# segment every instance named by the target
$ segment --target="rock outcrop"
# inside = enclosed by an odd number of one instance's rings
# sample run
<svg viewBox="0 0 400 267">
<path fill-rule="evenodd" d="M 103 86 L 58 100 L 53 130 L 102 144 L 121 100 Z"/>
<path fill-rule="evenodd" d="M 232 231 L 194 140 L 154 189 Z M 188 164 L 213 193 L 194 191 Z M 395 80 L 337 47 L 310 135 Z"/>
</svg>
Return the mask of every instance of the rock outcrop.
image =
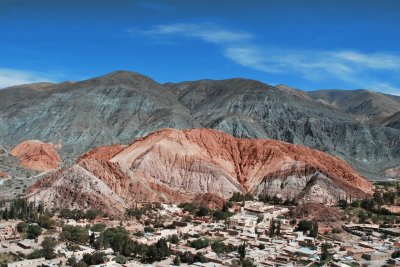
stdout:
<svg viewBox="0 0 400 267">
<path fill-rule="evenodd" d="M 20 161 L 23 166 L 28 169 L 38 171 L 52 171 L 57 169 L 60 167 L 61 159 L 59 155 L 55 149 L 52 144 L 45 143 L 37 140 L 29 140 L 21 143 L 15 147 L 11 151 L 11 155 L 17 157 Z"/>
<path fill-rule="evenodd" d="M 209 193 L 204 193 L 206 194 L 201 194 L 195 197 L 193 201 L 193 203 L 194 203 L 201 207 L 205 207 L 211 210 L 218 210 L 222 209 L 226 201 L 227 200 L 217 195 Z"/>
<path fill-rule="evenodd" d="M 373 187 L 371 183 L 353 170 L 351 166 L 340 159 L 307 147 L 266 139 L 239 139 L 219 131 L 208 129 L 177 130 L 173 129 L 164 129 L 134 141 L 131 145 L 125 147 L 116 145 L 97 148 L 87 153 L 74 164 L 40 181 L 28 190 L 29 198 L 38 201 L 43 201 L 48 207 L 98 208 L 110 213 L 118 213 L 138 202 L 157 201 L 179 203 L 185 201 L 192 201 L 197 197 L 204 194 L 214 195 L 227 200 L 234 192 L 250 192 L 255 195 L 277 195 L 283 198 L 294 198 L 300 201 L 315 201 L 333 204 L 340 198 L 348 196 L 359 198 L 370 194 Z M 206 195 L 203 199 L 212 199 Z"/>
<path fill-rule="evenodd" d="M 7 178 L 8 177 L 7 173 L 4 172 L 0 170 L 0 178 Z"/>
</svg>

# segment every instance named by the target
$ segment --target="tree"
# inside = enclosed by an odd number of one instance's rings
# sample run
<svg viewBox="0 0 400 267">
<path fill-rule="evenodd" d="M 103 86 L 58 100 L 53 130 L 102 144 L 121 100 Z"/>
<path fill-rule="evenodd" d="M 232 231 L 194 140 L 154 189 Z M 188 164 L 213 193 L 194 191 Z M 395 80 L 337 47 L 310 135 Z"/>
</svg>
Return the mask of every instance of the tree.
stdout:
<svg viewBox="0 0 400 267">
<path fill-rule="evenodd" d="M 208 215 L 209 213 L 209 209 L 205 207 L 200 207 L 196 213 L 196 216 L 203 217 Z"/>
<path fill-rule="evenodd" d="M 179 237 L 175 234 L 173 234 L 170 239 L 170 242 L 173 244 L 178 244 L 179 242 Z"/>
<path fill-rule="evenodd" d="M 121 264 L 125 264 L 127 262 L 127 258 L 126 257 L 122 255 L 119 255 L 117 256 L 113 259 L 117 262 L 115 263 Z"/>
<path fill-rule="evenodd" d="M 326 243 L 326 242 L 321 245 L 322 254 L 321 252 L 321 259 L 320 257 L 321 264 L 327 263 L 328 262 L 332 259 L 332 255 L 329 253 L 328 249 L 333 247 L 332 246 L 330 243 Z"/>
<path fill-rule="evenodd" d="M 77 260 L 75 256 L 73 255 L 69 258 L 68 259 L 66 263 L 68 266 L 73 266 L 73 267 L 77 266 Z"/>
<path fill-rule="evenodd" d="M 87 267 L 88 265 L 82 260 L 78 262 L 76 266 L 77 267 Z"/>
<path fill-rule="evenodd" d="M 99 223 L 97 224 L 96 224 L 91 227 L 91 231 L 96 232 L 102 232 L 106 229 L 106 225 L 104 224 Z"/>
<path fill-rule="evenodd" d="M 28 225 L 26 222 L 21 222 L 17 224 L 16 228 L 19 233 L 22 233 L 27 231 Z"/>
<path fill-rule="evenodd" d="M 325 263 L 331 260 L 332 259 L 332 255 L 326 250 L 324 250 L 321 255 L 320 261 L 323 263 Z"/>
<path fill-rule="evenodd" d="M 204 255 L 202 254 L 204 253 L 198 252 L 197 252 L 193 259 L 193 262 L 196 262 L 207 263 L 207 261 Z"/>
<path fill-rule="evenodd" d="M 257 266 L 255 265 L 254 264 L 251 260 L 247 258 L 248 259 L 243 259 L 242 262 L 242 266 L 245 267 L 253 267 Z"/>
<path fill-rule="evenodd" d="M 42 252 L 44 257 L 48 260 L 56 258 L 57 255 L 56 254 L 54 251 L 54 249 L 57 244 L 57 242 L 51 238 L 49 237 L 45 237 L 43 242 L 42 243 Z"/>
<path fill-rule="evenodd" d="M 246 243 L 242 243 L 244 244 L 239 245 L 238 250 L 239 256 L 242 261 L 245 258 L 246 254 Z"/>
<path fill-rule="evenodd" d="M 30 239 L 36 239 L 42 232 L 42 230 L 40 226 L 32 224 L 30 224 L 27 228 L 26 233 L 27 231 L 27 238 Z"/>
<path fill-rule="evenodd" d="M 150 263 L 154 262 L 155 261 L 159 261 L 164 259 L 169 256 L 170 256 L 171 253 L 167 243 L 165 239 L 163 238 L 162 238 L 154 245 L 149 246 L 149 247 L 146 253 L 146 261 Z"/>
<path fill-rule="evenodd" d="M 180 266 L 181 263 L 179 255 L 178 255 L 174 258 L 173 263 L 175 266 Z"/>
<path fill-rule="evenodd" d="M 91 265 L 96 265 L 101 264 L 105 262 L 105 253 L 101 252 L 95 252 L 92 254 L 84 254 L 83 256 L 83 260 L 86 264 L 90 266 Z"/>
<path fill-rule="evenodd" d="M 391 255 L 391 258 L 399 258 L 400 256 L 400 250 L 398 250 L 394 251 Z"/>
<path fill-rule="evenodd" d="M 190 252 L 186 251 L 181 255 L 180 254 L 180 258 L 181 262 L 189 264 L 193 263 L 193 257 Z"/>
<path fill-rule="evenodd" d="M 38 218 L 37 222 L 40 227 L 47 229 L 54 229 L 55 225 L 56 225 L 56 221 L 50 218 L 54 217 L 53 216 L 53 214 L 49 213 L 45 213 Z"/>
<path fill-rule="evenodd" d="M 144 232 L 147 233 L 154 233 L 155 231 L 155 229 L 153 227 L 149 226 L 145 226 L 144 228 Z"/>
<path fill-rule="evenodd" d="M 76 243 L 85 244 L 89 241 L 89 236 L 88 229 L 83 227 L 77 226 L 75 226 L 65 225 L 62 230 L 60 234 L 60 239 L 62 240 L 66 240 L 71 241 Z"/>
<path fill-rule="evenodd" d="M 195 248 L 197 250 L 208 247 L 209 243 L 209 240 L 204 238 L 200 238 L 202 239 L 197 239 L 192 241 L 188 241 L 188 245 L 191 247 Z"/>
<path fill-rule="evenodd" d="M 42 250 L 34 250 L 33 252 L 28 255 L 27 254 L 27 259 L 34 259 L 41 258 L 43 257 L 43 253 Z"/>
<path fill-rule="evenodd" d="M 215 242 L 211 245 L 212 251 L 218 254 L 220 254 L 224 253 L 226 249 L 226 245 L 222 242 L 218 241 L 219 242 Z"/>
<path fill-rule="evenodd" d="M 302 231 L 303 233 L 307 233 L 306 232 L 311 230 L 313 226 L 311 221 L 303 220 L 301 220 L 298 224 L 296 230 L 297 231 Z"/>
<path fill-rule="evenodd" d="M 269 237 L 272 237 L 270 238 L 274 237 L 275 233 L 275 228 L 276 230 L 275 225 L 275 220 L 273 219 L 271 219 L 269 229 Z"/>
<path fill-rule="evenodd" d="M 358 214 L 359 222 L 360 223 L 365 223 L 367 218 L 368 218 L 368 217 L 367 213 L 362 210 L 360 210 Z"/>
<path fill-rule="evenodd" d="M 344 199 L 340 199 L 337 203 L 337 204 L 340 208 L 344 209 L 348 207 L 348 202 Z"/>
<path fill-rule="evenodd" d="M 279 219 L 277 222 L 276 229 L 276 233 L 275 231 L 276 236 L 280 236 L 281 232 L 281 222 Z"/>
</svg>

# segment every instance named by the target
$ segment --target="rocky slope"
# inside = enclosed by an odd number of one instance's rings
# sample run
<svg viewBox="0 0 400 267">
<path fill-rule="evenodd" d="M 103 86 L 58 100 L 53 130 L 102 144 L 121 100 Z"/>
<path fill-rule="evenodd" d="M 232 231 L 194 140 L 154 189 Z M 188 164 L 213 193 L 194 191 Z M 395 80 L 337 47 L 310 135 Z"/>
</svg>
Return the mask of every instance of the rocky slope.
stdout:
<svg viewBox="0 0 400 267">
<path fill-rule="evenodd" d="M 370 125 L 361 123 L 337 107 L 315 100 L 304 92 L 283 86 L 274 87 L 257 81 L 242 79 L 234 79 L 215 81 L 211 80 L 177 83 L 160 84 L 149 78 L 136 73 L 119 71 L 97 78 L 73 83 L 69 82 L 54 84 L 45 83 L 13 87 L 0 91 L 0 143 L 12 147 L 25 140 L 34 139 L 63 145 L 59 152 L 65 163 L 72 163 L 80 155 L 94 147 L 118 143 L 127 144 L 134 138 L 143 136 L 160 128 L 188 129 L 193 128 L 212 128 L 224 131 L 237 137 L 260 138 L 269 138 L 297 144 L 302 144 L 326 152 L 344 159 L 364 175 L 372 179 L 385 179 L 385 170 L 396 162 L 400 163 L 400 130 L 388 127 Z"/>
<path fill-rule="evenodd" d="M 38 171 L 54 171 L 60 167 L 61 159 L 53 145 L 36 140 L 29 140 L 23 142 L 19 144 L 11 150 L 11 155 L 19 159 L 21 165 L 28 169 Z"/>
<path fill-rule="evenodd" d="M 386 126 L 400 130 L 400 112 L 398 112 L 386 118 L 381 122 Z"/>
<path fill-rule="evenodd" d="M 344 161 L 324 153 L 303 146 L 265 139 L 239 139 L 219 131 L 208 129 L 196 129 L 183 131 L 172 129 L 159 130 L 137 141 L 126 147 L 116 145 L 101 147 L 87 153 L 74 164 L 40 181 L 29 189 L 28 195 L 30 199 L 43 202 L 50 207 L 67 207 L 80 209 L 93 208 L 102 209 L 109 213 L 118 213 L 138 201 L 157 201 L 178 203 L 192 200 L 204 194 L 211 194 L 225 199 L 230 197 L 234 192 L 250 192 L 256 195 L 277 195 L 284 198 L 295 198 L 301 201 L 319 201 L 331 204 L 336 202 L 338 198 L 348 196 L 363 197 L 371 193 L 372 184 L 357 173 Z"/>
<path fill-rule="evenodd" d="M 378 124 L 385 118 L 397 112 L 400 112 L 400 97 L 391 95 L 384 94 L 367 90 L 321 90 L 308 92 L 307 95 L 316 100 L 336 108 L 352 116 L 361 122 L 376 124 Z"/>
</svg>

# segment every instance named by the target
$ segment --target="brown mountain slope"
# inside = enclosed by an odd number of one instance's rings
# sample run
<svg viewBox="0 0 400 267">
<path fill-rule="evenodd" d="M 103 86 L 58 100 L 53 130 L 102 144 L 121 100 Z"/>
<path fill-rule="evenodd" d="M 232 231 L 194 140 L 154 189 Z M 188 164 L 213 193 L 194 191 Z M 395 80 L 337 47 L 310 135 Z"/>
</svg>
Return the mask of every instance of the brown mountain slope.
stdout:
<svg viewBox="0 0 400 267">
<path fill-rule="evenodd" d="M 384 119 L 382 123 L 384 125 L 392 128 L 399 129 L 400 131 L 400 111 Z"/>
<path fill-rule="evenodd" d="M 38 171 L 50 171 L 59 168 L 61 161 L 60 157 L 55 149 L 52 144 L 50 144 L 35 140 L 29 140 L 21 143 L 11 150 L 11 155 L 17 157 L 25 168 Z"/>
<path fill-rule="evenodd" d="M 234 192 L 250 192 L 256 195 L 264 194 L 278 195 L 284 198 L 296 198 L 300 200 L 324 201 L 332 204 L 340 197 L 347 195 L 362 197 L 371 192 L 372 184 L 358 174 L 344 161 L 324 153 L 302 146 L 272 140 L 235 138 L 223 132 L 207 129 L 196 129 L 183 131 L 172 129 L 164 129 L 137 140 L 126 148 L 113 146 L 99 148 L 86 154 L 73 165 L 39 182 L 28 190 L 28 195 L 31 199 L 44 201 L 48 207 L 99 208 L 111 213 L 122 212 L 124 208 L 132 206 L 135 201 L 151 201 L 174 202 L 191 201 L 200 194 L 209 193 L 228 199 Z"/>
<path fill-rule="evenodd" d="M 395 113 L 400 111 L 400 97 L 367 90 L 326 90 L 310 91 L 306 94 L 313 99 L 338 109 L 352 116 L 359 121 L 374 124 L 380 124 L 381 120 Z"/>
</svg>

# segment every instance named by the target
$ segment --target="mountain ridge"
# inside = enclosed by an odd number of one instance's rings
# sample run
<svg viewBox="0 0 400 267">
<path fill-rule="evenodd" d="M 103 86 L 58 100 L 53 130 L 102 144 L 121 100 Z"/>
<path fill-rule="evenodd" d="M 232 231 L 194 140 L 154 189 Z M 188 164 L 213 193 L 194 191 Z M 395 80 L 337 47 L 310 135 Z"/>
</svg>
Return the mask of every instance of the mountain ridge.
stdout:
<svg viewBox="0 0 400 267">
<path fill-rule="evenodd" d="M 30 90 L 30 86 L 17 86 L 0 91 L 0 144 L 12 147 L 26 140 L 40 140 L 44 142 L 62 144 L 59 152 L 65 163 L 72 163 L 77 157 L 98 146 L 116 144 L 127 144 L 135 138 L 144 136 L 160 128 L 190 129 L 195 128 L 210 128 L 224 131 L 237 137 L 274 139 L 296 144 L 302 144 L 343 158 L 371 179 L 385 179 L 385 170 L 394 165 L 400 165 L 400 130 L 383 126 L 359 122 L 352 116 L 338 109 L 311 99 L 306 92 L 280 86 L 276 87 L 258 81 L 246 79 L 206 80 L 161 84 L 141 74 L 122 71 L 118 71 L 103 76 L 72 83 L 48 84 L 39 90 Z"/>
</svg>

